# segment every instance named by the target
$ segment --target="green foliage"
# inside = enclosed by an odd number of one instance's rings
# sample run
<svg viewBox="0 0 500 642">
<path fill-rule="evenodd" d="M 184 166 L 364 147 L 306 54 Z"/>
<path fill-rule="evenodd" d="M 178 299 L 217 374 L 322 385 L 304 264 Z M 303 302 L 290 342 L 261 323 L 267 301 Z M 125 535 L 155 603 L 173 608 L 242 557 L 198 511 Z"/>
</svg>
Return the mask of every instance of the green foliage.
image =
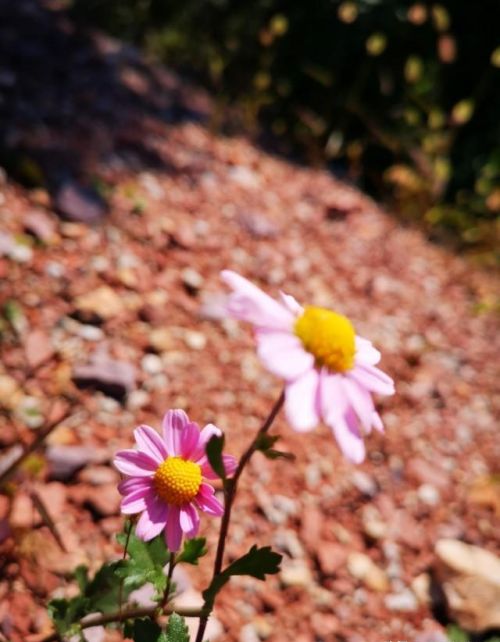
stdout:
<svg viewBox="0 0 500 642">
<path fill-rule="evenodd" d="M 189 633 L 188 628 L 183 617 L 173 612 L 169 618 L 166 630 L 165 642 L 189 642 Z"/>
<path fill-rule="evenodd" d="M 276 449 L 273 447 L 280 437 L 266 434 L 260 434 L 256 444 L 256 450 L 262 452 L 266 458 L 273 460 L 281 458 L 289 460 L 294 460 L 295 456 L 291 453 L 284 452 Z"/>
<path fill-rule="evenodd" d="M 197 75 L 216 91 L 221 112 L 236 101 L 240 104 L 243 124 L 248 130 L 258 121 L 285 152 L 298 150 L 314 161 L 325 161 L 378 195 L 390 193 L 404 217 L 420 219 L 431 230 L 452 230 L 465 246 L 489 244 L 500 209 L 500 175 L 498 157 L 500 134 L 500 50 L 497 25 L 500 21 L 500 3 L 496 0 L 473 3 L 468 0 L 440 0 L 432 3 L 419 0 L 320 0 L 309 4 L 300 0 L 260 0 L 237 4 L 224 0 L 186 0 L 180 4 L 162 1 L 110 0 L 106 2 L 73 1 L 75 14 L 147 48 L 168 63 Z M 457 214 L 425 216 L 434 206 L 450 208 Z"/>
<path fill-rule="evenodd" d="M 199 558 L 207 554 L 206 541 L 202 536 L 201 538 L 195 538 L 184 541 L 183 551 L 182 551 L 177 558 L 176 563 L 185 562 L 194 565 L 198 565 Z"/>
<path fill-rule="evenodd" d="M 206 448 L 206 453 L 210 464 L 215 472 L 222 480 L 226 479 L 225 467 L 224 466 L 222 454 L 225 441 L 224 435 L 220 436 L 214 435 L 209 441 Z"/>
<path fill-rule="evenodd" d="M 457 625 L 449 625 L 447 628 L 447 635 L 450 641 L 451 642 L 469 642 L 469 635 L 464 631 Z"/>
<path fill-rule="evenodd" d="M 106 563 L 97 571 L 92 580 L 89 581 L 87 567 L 79 566 L 74 573 L 80 589 L 80 594 L 70 599 L 55 599 L 49 602 L 48 609 L 57 631 L 61 635 L 67 635 L 76 634 L 79 630 L 78 622 L 81 618 L 90 613 L 98 612 L 107 613 L 116 610 L 118 605 L 120 589 L 120 581 L 118 572 L 124 563 L 120 562 Z M 130 590 L 123 589 L 123 598 L 127 597 Z"/>
<path fill-rule="evenodd" d="M 127 638 L 131 638 L 135 642 L 167 642 L 167 637 L 158 624 L 149 618 L 142 618 L 140 619 L 136 619 L 131 622 L 128 622 L 125 626 L 124 633 Z"/>
<path fill-rule="evenodd" d="M 161 535 L 149 542 L 145 542 L 131 533 L 127 548 L 129 559 L 124 561 L 116 571 L 117 576 L 123 579 L 124 588 L 131 591 L 150 582 L 156 590 L 155 599 L 161 599 L 167 586 L 167 579 L 163 570 L 169 559 L 169 553 Z M 117 538 L 121 544 L 125 546 L 126 535 L 122 533 Z"/>
<path fill-rule="evenodd" d="M 265 580 L 265 575 L 278 573 L 280 564 L 282 559 L 281 555 L 272 551 L 270 547 L 265 547 L 259 548 L 254 545 L 246 554 L 231 564 L 223 571 L 213 579 L 210 585 L 203 593 L 206 607 L 210 610 L 213 608 L 214 602 L 217 594 L 229 580 L 231 576 L 240 575 L 246 575 L 254 577 L 261 580 Z"/>
</svg>

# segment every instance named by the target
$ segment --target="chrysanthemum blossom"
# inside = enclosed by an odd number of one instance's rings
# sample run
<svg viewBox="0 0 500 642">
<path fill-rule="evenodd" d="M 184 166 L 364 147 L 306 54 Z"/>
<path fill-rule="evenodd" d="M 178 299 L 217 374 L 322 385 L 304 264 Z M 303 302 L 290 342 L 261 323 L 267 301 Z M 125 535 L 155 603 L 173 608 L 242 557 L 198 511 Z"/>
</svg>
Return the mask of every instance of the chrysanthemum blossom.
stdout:
<svg viewBox="0 0 500 642">
<path fill-rule="evenodd" d="M 360 463 L 365 457 L 364 435 L 375 429 L 383 432 L 382 421 L 374 406 L 372 394 L 391 395 L 395 392 L 392 379 L 376 367 L 382 355 L 367 339 L 357 336 L 351 323 L 345 316 L 324 308 L 309 306 L 303 307 L 291 296 L 281 293 L 281 302 L 273 299 L 246 279 L 234 272 L 226 270 L 220 274 L 232 291 L 226 308 L 233 318 L 251 323 L 255 328 L 259 356 L 267 369 L 285 380 L 285 411 L 288 421 L 297 432 L 310 431 L 322 420 L 331 428 L 342 452 L 351 462 Z"/>
<path fill-rule="evenodd" d="M 126 477 L 117 487 L 123 498 L 121 504 L 121 512 L 128 515 L 141 513 L 136 526 L 136 535 L 146 542 L 163 532 L 169 551 L 179 551 L 183 535 L 191 539 L 198 533 L 200 519 L 197 509 L 215 517 L 222 516 L 223 506 L 214 495 L 214 487 L 206 482 L 217 478 L 206 456 L 206 447 L 211 437 L 221 435 L 220 429 L 209 423 L 201 431 L 196 423 L 191 422 L 183 410 L 169 410 L 163 419 L 162 436 L 150 426 L 142 425 L 135 429 L 134 434 L 138 450 L 119 450 L 114 459 L 114 465 Z M 227 476 L 232 474 L 236 467 L 236 459 L 229 455 L 222 455 Z"/>
</svg>

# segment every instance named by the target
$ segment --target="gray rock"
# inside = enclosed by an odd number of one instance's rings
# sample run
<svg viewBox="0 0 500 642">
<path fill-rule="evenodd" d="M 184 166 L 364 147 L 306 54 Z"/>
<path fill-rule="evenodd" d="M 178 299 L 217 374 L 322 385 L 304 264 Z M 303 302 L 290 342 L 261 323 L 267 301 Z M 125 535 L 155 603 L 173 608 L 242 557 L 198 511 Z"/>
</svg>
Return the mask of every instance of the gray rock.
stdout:
<svg viewBox="0 0 500 642">
<path fill-rule="evenodd" d="M 45 456 L 50 468 L 50 478 L 61 481 L 66 481 L 72 478 L 75 473 L 89 463 L 93 459 L 94 449 L 90 447 L 82 446 L 58 445 L 51 445 L 47 447 Z"/>
<path fill-rule="evenodd" d="M 106 205 L 99 195 L 92 190 L 82 186 L 73 181 L 67 181 L 57 191 L 54 198 L 54 204 L 59 213 L 65 218 L 71 221 L 89 224 L 97 223 L 103 219 L 107 211 Z"/>
<path fill-rule="evenodd" d="M 123 401 L 127 395 L 135 388 L 136 374 L 134 366 L 128 362 L 116 360 L 97 352 L 91 359 L 89 363 L 75 366 L 73 370 L 72 378 L 76 385 L 82 388 L 93 388 L 101 391 L 105 394 L 118 400 Z"/>
</svg>

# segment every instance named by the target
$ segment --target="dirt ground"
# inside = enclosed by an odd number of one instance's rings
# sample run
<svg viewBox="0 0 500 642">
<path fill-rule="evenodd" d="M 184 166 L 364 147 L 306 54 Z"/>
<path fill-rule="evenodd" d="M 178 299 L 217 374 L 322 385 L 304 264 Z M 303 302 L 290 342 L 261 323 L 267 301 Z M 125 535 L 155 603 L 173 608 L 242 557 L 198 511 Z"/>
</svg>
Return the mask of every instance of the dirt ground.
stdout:
<svg viewBox="0 0 500 642">
<path fill-rule="evenodd" d="M 332 308 L 350 316 L 360 334 L 371 339 L 383 353 L 382 368 L 396 380 L 396 395 L 379 403 L 387 434 L 368 437 L 368 460 L 357 468 L 343 460 L 326 426 L 306 435 L 294 434 L 281 414 L 273 428 L 295 460 L 270 462 L 257 454 L 242 481 L 227 551 L 229 560 L 255 544 L 270 544 L 285 555 L 282 573 L 265 582 L 236 578 L 222 592 L 215 611 L 227 642 L 279 642 L 437 640 L 447 621 L 444 609 L 417 599 L 415 579 L 434 572 L 436 540 L 451 536 L 499 553 L 499 490 L 487 483 L 499 471 L 498 410 L 498 326 L 493 303 L 498 280 L 400 224 L 367 197 L 322 171 L 300 167 L 263 151 L 241 137 L 223 137 L 210 132 L 210 99 L 169 73 L 139 59 L 133 51 L 99 35 L 82 37 L 63 15 L 24 1 L 25 13 L 0 26 L 4 38 L 30 26 L 30 15 L 39 28 L 24 59 L 11 72 L 19 85 L 2 122 L 28 170 L 46 176 L 46 186 L 29 189 L 3 176 L 0 188 L 0 301 L 2 305 L 0 392 L 0 444 L 3 458 L 32 440 L 57 403 L 70 399 L 71 413 L 0 497 L 0 640 L 28 642 L 51 630 L 45 607 L 48 598 L 74 593 L 71 571 L 79 562 L 93 568 L 121 554 L 113 536 L 121 527 L 116 471 L 110 465 L 115 450 L 132 446 L 132 429 L 142 422 L 158 427 L 167 408 L 183 407 L 200 425 L 212 421 L 226 431 L 228 451 L 240 455 L 280 392 L 280 381 L 264 371 L 257 359 L 250 329 L 223 317 L 224 289 L 218 275 L 224 267 L 240 272 L 274 295 L 281 289 L 304 302 Z M 188 580 L 199 590 L 209 578 L 217 523 L 206 519 L 201 532 L 209 538 L 210 554 Z M 379 567 L 370 580 L 357 580 L 352 568 L 353 553 L 364 553 Z M 43 501 L 67 550 L 63 553 L 32 503 L 33 490 Z M 108 202 L 108 208 L 78 190 L 82 176 Z M 39 56 L 44 46 L 55 49 L 41 64 Z M 37 118 L 31 116 L 30 100 L 40 106 Z M 62 67 L 73 70 L 57 86 Z M 121 640 L 115 631 L 103 639 Z M 66 209 L 66 221 L 55 213 Z"/>
</svg>

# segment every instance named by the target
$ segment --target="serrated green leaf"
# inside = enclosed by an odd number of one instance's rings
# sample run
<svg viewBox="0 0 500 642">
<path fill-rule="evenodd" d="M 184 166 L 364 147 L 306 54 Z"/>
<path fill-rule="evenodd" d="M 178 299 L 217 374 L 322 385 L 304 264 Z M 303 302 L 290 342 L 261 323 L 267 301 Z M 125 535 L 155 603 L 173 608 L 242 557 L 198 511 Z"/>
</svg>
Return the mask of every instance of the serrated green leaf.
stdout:
<svg viewBox="0 0 500 642">
<path fill-rule="evenodd" d="M 166 632 L 165 642 L 189 642 L 189 631 L 184 619 L 184 618 L 176 613 L 172 613 L 168 621 Z"/>
<path fill-rule="evenodd" d="M 238 575 L 246 575 L 254 577 L 261 580 L 265 580 L 265 575 L 279 573 L 279 567 L 283 556 L 272 551 L 270 547 L 265 547 L 259 548 L 254 545 L 249 552 L 234 562 L 212 580 L 211 584 L 203 593 L 206 606 L 210 611 L 213 607 L 216 595 L 229 580 L 231 576 Z"/>
<path fill-rule="evenodd" d="M 88 585 L 89 580 L 88 579 L 88 569 L 85 565 L 81 565 L 76 568 L 74 572 L 74 576 L 78 584 L 81 593 L 84 593 Z"/>
<path fill-rule="evenodd" d="M 289 453 L 271 448 L 267 450 L 263 453 L 265 457 L 271 460 L 281 459 L 285 459 L 289 461 L 294 461 L 296 457 L 293 453 Z"/>
<path fill-rule="evenodd" d="M 273 460 L 280 458 L 291 460 L 295 460 L 295 455 L 275 449 L 274 446 L 281 436 L 271 435 L 265 433 L 258 436 L 256 444 L 256 450 L 262 452 L 266 458 Z"/>
<path fill-rule="evenodd" d="M 89 612 L 89 601 L 83 596 L 78 596 L 70 599 L 53 599 L 48 604 L 48 612 L 59 635 L 72 635 L 77 634 L 80 628 L 77 623 L 85 614 Z"/>
<path fill-rule="evenodd" d="M 194 538 L 189 540 L 185 540 L 183 550 L 177 558 L 177 563 L 184 562 L 194 565 L 198 565 L 198 560 L 207 553 L 206 542 L 206 538 L 200 537 L 202 538 Z"/>
<path fill-rule="evenodd" d="M 166 637 L 164 632 L 163 632 L 158 624 L 149 618 L 143 618 L 139 619 L 136 619 L 131 622 L 126 624 L 124 633 L 127 638 L 131 638 L 135 642 L 166 642 Z"/>
<path fill-rule="evenodd" d="M 270 435 L 266 433 L 262 433 L 258 435 L 255 446 L 256 450 L 264 452 L 273 447 L 280 438 L 278 435 Z"/>
<path fill-rule="evenodd" d="M 224 481 L 226 478 L 226 474 L 222 454 L 225 440 L 224 435 L 218 436 L 214 435 L 209 441 L 206 447 L 206 454 L 211 466 L 217 475 Z"/>
<path fill-rule="evenodd" d="M 104 613 L 111 612 L 116 610 L 120 596 L 120 576 L 119 572 L 126 566 L 126 562 L 121 560 L 115 562 L 103 564 L 94 577 L 87 585 L 84 591 L 84 595 L 89 601 L 89 612 L 93 612 L 98 611 Z M 123 587 L 121 596 L 125 599 L 133 588 Z"/>
<path fill-rule="evenodd" d="M 116 571 L 118 576 L 123 579 L 124 587 L 130 591 L 137 589 L 147 583 L 151 583 L 157 591 L 154 598 L 158 600 L 163 597 L 167 584 L 167 579 L 164 573 L 163 569 L 169 558 L 169 553 L 162 537 L 158 537 L 148 542 L 142 541 L 133 534 L 130 535 L 128 546 L 129 559 Z M 123 544 L 125 540 L 125 536 L 123 534 L 118 537 L 118 541 Z"/>
</svg>

